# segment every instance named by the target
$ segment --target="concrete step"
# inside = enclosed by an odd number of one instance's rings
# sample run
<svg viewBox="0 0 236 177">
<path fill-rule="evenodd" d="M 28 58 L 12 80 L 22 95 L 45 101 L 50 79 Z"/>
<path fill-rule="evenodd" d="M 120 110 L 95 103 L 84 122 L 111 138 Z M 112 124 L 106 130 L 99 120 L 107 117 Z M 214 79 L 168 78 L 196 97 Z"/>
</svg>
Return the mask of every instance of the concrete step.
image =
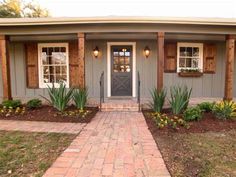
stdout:
<svg viewBox="0 0 236 177">
<path fill-rule="evenodd" d="M 139 106 L 137 102 L 136 101 L 128 100 L 127 101 L 121 100 L 113 100 L 111 101 L 107 101 L 109 102 L 102 103 L 101 111 L 105 111 L 103 112 L 109 111 L 114 112 L 114 111 L 131 112 L 135 112 L 139 111 Z"/>
</svg>

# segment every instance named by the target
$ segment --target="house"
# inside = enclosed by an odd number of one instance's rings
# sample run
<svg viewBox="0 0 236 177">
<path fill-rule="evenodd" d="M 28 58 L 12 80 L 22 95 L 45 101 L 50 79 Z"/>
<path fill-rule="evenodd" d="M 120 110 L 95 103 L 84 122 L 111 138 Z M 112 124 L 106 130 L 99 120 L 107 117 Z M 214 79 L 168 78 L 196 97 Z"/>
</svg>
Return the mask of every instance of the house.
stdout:
<svg viewBox="0 0 236 177">
<path fill-rule="evenodd" d="M 138 72 L 140 77 L 140 91 L 141 101 L 150 98 L 150 90 L 155 87 L 159 89 L 164 87 L 169 88 L 174 85 L 186 85 L 193 89 L 192 97 L 201 98 L 222 98 L 230 100 L 236 95 L 235 59 L 236 19 L 183 18 L 125 17 L 98 17 L 94 18 L 64 18 L 0 19 L 0 99 L 19 99 L 24 100 L 47 95 L 46 87 L 63 80 L 68 87 L 81 87 L 88 86 L 90 101 L 98 102 L 100 95 L 104 91 L 105 98 L 138 98 Z M 101 88 L 99 82 L 101 78 L 103 82 Z M 104 72 L 103 78 L 100 76 Z"/>
</svg>

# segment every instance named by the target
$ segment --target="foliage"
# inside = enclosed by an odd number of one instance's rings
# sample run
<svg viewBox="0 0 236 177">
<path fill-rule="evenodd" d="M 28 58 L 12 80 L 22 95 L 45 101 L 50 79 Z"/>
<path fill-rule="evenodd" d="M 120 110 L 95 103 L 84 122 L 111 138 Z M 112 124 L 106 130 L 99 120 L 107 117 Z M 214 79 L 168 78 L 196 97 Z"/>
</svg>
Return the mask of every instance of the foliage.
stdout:
<svg viewBox="0 0 236 177">
<path fill-rule="evenodd" d="M 194 72 L 192 73 L 200 72 L 200 69 L 196 68 L 191 68 L 187 69 L 181 69 L 181 72 Z"/>
<path fill-rule="evenodd" d="M 158 128 L 161 128 L 159 129 L 169 126 L 175 129 L 179 126 L 183 126 L 187 128 L 188 128 L 188 123 L 187 125 L 186 121 L 181 118 L 177 117 L 178 116 L 169 117 L 165 114 L 160 114 L 162 113 L 154 112 L 156 113 L 152 113 L 152 115 L 151 115 L 155 122 Z"/>
<path fill-rule="evenodd" d="M 85 117 L 91 113 L 93 112 L 90 110 L 82 110 L 84 111 L 79 110 L 75 110 L 73 111 L 64 111 L 62 114 L 62 116 L 76 117 L 87 118 Z"/>
<path fill-rule="evenodd" d="M 2 102 L 2 106 L 8 109 L 9 108 L 14 109 L 21 106 L 22 104 L 20 100 L 6 100 Z"/>
<path fill-rule="evenodd" d="M 38 108 L 42 106 L 42 101 L 39 99 L 32 99 L 28 101 L 26 106 L 28 107 L 26 108 L 33 109 Z"/>
<path fill-rule="evenodd" d="M 202 111 L 207 112 L 211 112 L 215 103 L 213 102 L 203 102 L 199 104 L 198 105 L 198 106 Z"/>
<path fill-rule="evenodd" d="M 76 107 L 82 111 L 83 111 L 85 106 L 87 102 L 88 93 L 87 88 L 81 88 L 79 89 L 74 91 L 73 95 L 73 99 L 76 105 Z"/>
<path fill-rule="evenodd" d="M 25 107 L 17 107 L 14 109 L 11 107 L 8 108 L 4 106 L 3 108 L 0 108 L 0 115 L 3 116 L 7 117 L 15 115 L 21 115 L 25 114 Z"/>
<path fill-rule="evenodd" d="M 201 111 L 200 107 L 196 106 L 197 107 L 193 107 L 187 108 L 184 112 L 183 117 L 185 121 L 189 121 L 200 120 L 202 117 L 202 109 Z"/>
<path fill-rule="evenodd" d="M 34 1 L 28 2 L 26 3 L 25 1 L 21 0 L 3 0 L 0 4 L 0 18 L 19 18 L 26 17 L 30 18 L 35 17 L 48 17 L 49 15 L 49 14 L 48 10 L 43 8 L 38 4 L 33 2 Z"/>
<path fill-rule="evenodd" d="M 73 94 L 74 89 L 72 88 L 67 91 L 66 89 L 66 85 L 62 82 L 59 84 L 59 88 L 55 88 L 55 87 L 54 83 L 52 87 L 47 86 L 49 87 L 47 88 L 50 99 L 47 99 L 46 97 L 42 97 L 45 99 L 55 108 L 59 111 L 62 112 L 65 110 L 69 102 L 70 101 Z"/>
<path fill-rule="evenodd" d="M 160 91 L 158 91 L 155 87 L 151 92 L 152 102 L 149 103 L 151 104 L 149 104 L 153 111 L 156 112 L 161 112 L 165 101 L 166 95 L 166 91 L 167 90 L 163 89 Z"/>
<path fill-rule="evenodd" d="M 176 115 L 181 113 L 187 108 L 189 101 L 192 90 L 191 88 L 190 91 L 187 87 L 187 86 L 182 87 L 178 86 L 174 86 L 170 88 L 171 97 L 169 101 L 172 111 L 172 113 Z"/>
<path fill-rule="evenodd" d="M 236 116 L 236 103 L 233 101 L 222 101 L 215 103 L 215 105 L 213 106 L 213 110 L 212 110 L 216 117 L 220 119 L 226 119 L 235 118 Z"/>
</svg>

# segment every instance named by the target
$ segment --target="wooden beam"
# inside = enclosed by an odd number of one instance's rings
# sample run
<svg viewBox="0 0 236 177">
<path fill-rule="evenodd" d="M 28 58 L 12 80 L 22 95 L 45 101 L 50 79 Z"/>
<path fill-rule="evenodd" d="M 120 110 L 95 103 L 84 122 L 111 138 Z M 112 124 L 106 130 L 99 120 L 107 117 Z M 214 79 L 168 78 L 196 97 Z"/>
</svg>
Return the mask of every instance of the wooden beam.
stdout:
<svg viewBox="0 0 236 177">
<path fill-rule="evenodd" d="M 12 99 L 11 89 L 10 72 L 10 63 L 8 42 L 7 37 L 3 35 L 0 35 L 0 59 L 2 72 L 3 90 L 3 98 L 4 100 L 8 100 Z"/>
<path fill-rule="evenodd" d="M 225 85 L 224 96 L 224 100 L 232 100 L 233 98 L 233 84 L 234 66 L 234 61 L 235 43 L 235 39 L 231 38 L 227 38 L 226 43 L 226 63 L 225 80 Z"/>
<path fill-rule="evenodd" d="M 157 59 L 157 88 L 159 91 L 163 88 L 163 84 L 164 70 L 164 32 L 158 32 L 157 35 L 157 46 L 158 50 Z"/>
<path fill-rule="evenodd" d="M 79 87 L 84 88 L 85 86 L 85 34 L 83 33 L 79 33 L 77 34 L 78 40 L 78 59 L 79 71 L 78 75 L 79 81 Z"/>
</svg>

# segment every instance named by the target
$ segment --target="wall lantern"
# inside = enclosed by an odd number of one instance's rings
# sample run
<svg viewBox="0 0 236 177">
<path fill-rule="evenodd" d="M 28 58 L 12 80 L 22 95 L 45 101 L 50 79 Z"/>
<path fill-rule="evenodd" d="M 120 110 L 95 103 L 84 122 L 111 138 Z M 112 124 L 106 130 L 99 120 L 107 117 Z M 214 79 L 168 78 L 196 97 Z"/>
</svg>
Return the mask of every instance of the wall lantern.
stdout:
<svg viewBox="0 0 236 177">
<path fill-rule="evenodd" d="M 146 58 L 148 58 L 150 54 L 150 49 L 147 45 L 144 50 L 144 55 L 145 53 Z"/>
<path fill-rule="evenodd" d="M 96 46 L 93 51 L 93 53 L 96 59 L 98 57 L 99 51 L 98 47 Z"/>
</svg>

